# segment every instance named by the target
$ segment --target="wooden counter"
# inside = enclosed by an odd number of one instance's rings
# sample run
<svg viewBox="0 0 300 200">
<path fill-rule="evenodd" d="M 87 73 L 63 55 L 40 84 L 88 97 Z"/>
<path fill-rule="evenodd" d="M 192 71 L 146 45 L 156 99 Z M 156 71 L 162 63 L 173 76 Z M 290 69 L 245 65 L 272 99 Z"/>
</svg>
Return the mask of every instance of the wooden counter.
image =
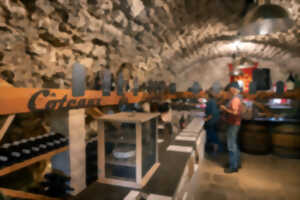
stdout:
<svg viewBox="0 0 300 200">
<path fill-rule="evenodd" d="M 7 167 L 0 170 L 0 176 L 3 176 L 7 174 L 11 173 L 20 169 L 28 166 L 40 161 L 49 159 L 53 156 L 59 153 L 66 151 L 68 148 L 68 146 L 65 146 L 46 153 L 32 158 L 19 163 L 17 163 Z"/>
</svg>

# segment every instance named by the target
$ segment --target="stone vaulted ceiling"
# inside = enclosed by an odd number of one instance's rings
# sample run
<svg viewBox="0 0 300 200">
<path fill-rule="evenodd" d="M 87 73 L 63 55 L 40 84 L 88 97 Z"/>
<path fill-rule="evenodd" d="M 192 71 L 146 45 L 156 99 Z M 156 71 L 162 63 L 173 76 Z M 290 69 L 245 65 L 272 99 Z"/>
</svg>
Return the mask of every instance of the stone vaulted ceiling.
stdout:
<svg viewBox="0 0 300 200">
<path fill-rule="evenodd" d="M 267 67 L 272 67 L 276 79 L 282 79 L 289 70 L 299 71 L 300 53 L 300 17 L 300 0 L 273 0 L 272 3 L 281 5 L 287 10 L 296 23 L 295 27 L 286 33 L 277 33 L 270 35 L 244 38 L 238 49 L 232 45 L 237 35 L 237 29 L 241 24 L 247 5 L 246 0 L 2 0 L 0 4 L 0 71 L 3 78 L 9 79 L 15 86 L 24 87 L 70 87 L 72 64 L 77 61 L 85 65 L 88 70 L 88 83 L 91 87 L 95 77 L 95 73 L 105 67 L 109 67 L 113 73 L 117 72 L 121 64 L 125 62 L 130 63 L 132 71 L 141 80 L 153 79 L 174 81 L 179 83 L 184 87 L 195 79 L 207 87 L 212 81 L 219 80 L 225 83 L 228 79 L 228 71 L 227 67 L 233 53 L 249 57 Z"/>
</svg>

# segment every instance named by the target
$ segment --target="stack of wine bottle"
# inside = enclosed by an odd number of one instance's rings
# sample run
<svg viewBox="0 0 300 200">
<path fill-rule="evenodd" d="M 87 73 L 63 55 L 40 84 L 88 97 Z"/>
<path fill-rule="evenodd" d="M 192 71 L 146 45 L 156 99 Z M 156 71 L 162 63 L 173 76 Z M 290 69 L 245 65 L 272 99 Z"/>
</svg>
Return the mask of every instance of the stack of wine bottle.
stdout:
<svg viewBox="0 0 300 200">
<path fill-rule="evenodd" d="M 57 171 L 52 171 L 52 172 L 45 174 L 44 179 L 43 181 L 39 183 L 34 185 L 28 189 L 28 192 L 36 194 L 46 195 L 46 196 L 64 199 L 69 199 L 70 195 L 69 196 L 69 191 L 74 191 L 74 189 L 69 186 L 70 182 L 70 177 L 67 176 Z"/>
<path fill-rule="evenodd" d="M 70 177 L 65 176 L 60 174 L 54 173 L 50 173 L 45 175 L 45 181 L 41 183 L 41 185 L 44 189 L 43 188 L 44 192 L 47 196 L 60 198 L 64 198 L 68 196 L 68 191 L 73 191 L 74 189 L 69 186 L 68 183 L 70 181 Z"/>
<path fill-rule="evenodd" d="M 98 176 L 97 157 L 97 138 L 93 138 L 87 143 L 86 148 L 86 182 L 88 185 L 92 183 L 97 180 Z"/>
<path fill-rule="evenodd" d="M 21 162 L 34 157 L 48 152 L 61 147 L 68 145 L 68 139 L 61 134 L 57 133 L 52 133 L 51 131 L 51 133 L 35 137 L 32 137 L 28 139 L 25 139 L 11 143 L 6 143 L 1 146 L 0 147 L 0 169 L 11 165 L 17 163 Z"/>
</svg>

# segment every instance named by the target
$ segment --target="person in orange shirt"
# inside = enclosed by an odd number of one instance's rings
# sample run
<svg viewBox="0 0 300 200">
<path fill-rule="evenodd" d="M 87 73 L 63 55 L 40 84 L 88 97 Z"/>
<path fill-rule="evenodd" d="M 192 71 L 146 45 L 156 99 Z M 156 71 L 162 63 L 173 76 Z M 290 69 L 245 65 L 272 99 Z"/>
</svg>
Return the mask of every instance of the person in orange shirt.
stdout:
<svg viewBox="0 0 300 200">
<path fill-rule="evenodd" d="M 231 93 L 233 97 L 232 98 L 229 102 L 227 106 L 223 105 L 219 108 L 227 114 L 226 117 L 225 121 L 228 125 L 227 131 L 226 131 L 228 151 L 229 151 L 229 167 L 224 169 L 225 174 L 226 173 L 231 173 L 238 172 L 238 170 L 241 166 L 240 159 L 240 152 L 237 144 L 237 140 L 238 134 L 240 127 L 242 118 L 241 115 L 241 106 L 242 102 L 241 97 L 239 94 L 240 93 L 240 89 L 238 83 L 234 82 L 235 83 L 231 83 L 228 87 L 229 92 Z"/>
</svg>

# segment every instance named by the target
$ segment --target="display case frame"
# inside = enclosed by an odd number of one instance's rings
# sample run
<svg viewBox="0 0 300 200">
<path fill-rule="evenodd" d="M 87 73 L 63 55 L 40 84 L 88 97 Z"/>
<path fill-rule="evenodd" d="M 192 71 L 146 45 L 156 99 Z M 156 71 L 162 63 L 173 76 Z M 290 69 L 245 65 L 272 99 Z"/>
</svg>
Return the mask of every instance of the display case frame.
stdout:
<svg viewBox="0 0 300 200">
<path fill-rule="evenodd" d="M 106 184 L 116 185 L 120 186 L 136 188 L 141 188 L 146 185 L 155 172 L 159 168 L 160 162 L 159 164 L 158 146 L 157 139 L 158 137 L 157 124 L 159 113 L 138 113 L 123 112 L 115 114 L 102 116 L 99 120 L 98 147 L 98 182 Z M 105 122 L 111 122 L 124 123 L 135 124 L 135 132 L 136 136 L 135 141 L 136 154 L 135 159 L 135 180 L 125 180 L 121 178 L 114 177 L 112 178 L 107 176 L 106 171 L 106 167 L 107 161 L 106 156 L 106 149 L 105 147 L 106 141 Z M 144 134 L 148 134 L 142 129 L 143 123 L 149 122 L 150 120 L 154 120 L 155 126 L 155 131 L 154 129 L 155 137 L 155 161 L 148 171 L 143 175 L 143 168 L 142 164 L 143 148 L 142 139 Z M 126 166 L 126 160 L 124 163 L 118 166 Z M 119 165 L 116 162 L 115 165 Z"/>
</svg>

